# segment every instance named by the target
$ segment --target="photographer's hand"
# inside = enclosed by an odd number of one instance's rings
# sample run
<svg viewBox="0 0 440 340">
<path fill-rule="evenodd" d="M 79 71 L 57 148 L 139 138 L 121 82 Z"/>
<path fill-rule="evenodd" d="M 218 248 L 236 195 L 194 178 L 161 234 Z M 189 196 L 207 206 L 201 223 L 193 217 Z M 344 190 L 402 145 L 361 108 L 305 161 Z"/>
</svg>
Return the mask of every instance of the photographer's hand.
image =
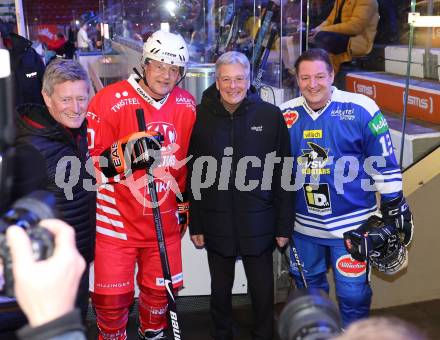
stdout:
<svg viewBox="0 0 440 340">
<path fill-rule="evenodd" d="M 80 278 L 85 268 L 85 262 L 78 252 L 75 245 L 74 229 L 61 220 L 49 219 L 43 221 L 39 224 L 53 233 L 55 241 L 54 253 L 50 258 L 38 262 L 34 260 L 30 240 L 24 230 L 16 226 L 12 226 L 7 229 L 7 240 L 11 253 L 13 267 L 14 287 L 17 300 L 27 317 L 31 326 L 35 327 L 51 321 L 73 310 Z"/>
</svg>

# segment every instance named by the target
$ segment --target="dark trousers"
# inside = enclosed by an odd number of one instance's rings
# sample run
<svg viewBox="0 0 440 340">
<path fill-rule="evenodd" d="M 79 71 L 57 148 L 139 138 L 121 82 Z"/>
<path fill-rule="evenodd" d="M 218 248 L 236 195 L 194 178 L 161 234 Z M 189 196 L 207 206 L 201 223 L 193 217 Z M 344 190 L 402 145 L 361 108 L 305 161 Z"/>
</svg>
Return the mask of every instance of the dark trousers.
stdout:
<svg viewBox="0 0 440 340">
<path fill-rule="evenodd" d="M 337 55 L 343 53 L 347 51 L 348 44 L 350 36 L 344 34 L 333 32 L 322 31 L 317 33 L 314 39 L 310 43 L 310 47 L 317 48 L 321 48 L 325 50 L 330 53 Z"/>
<path fill-rule="evenodd" d="M 274 318 L 273 314 L 274 308 L 274 292 L 272 251 L 270 250 L 259 256 L 243 256 L 242 258 L 247 279 L 252 304 L 253 314 L 253 320 L 252 339 L 257 340 L 271 340 L 273 336 Z M 208 251 L 208 261 L 211 277 L 211 299 L 210 312 L 214 327 L 213 336 L 215 340 L 228 340 L 233 339 L 232 302 L 232 290 L 234 279 L 236 257 L 224 257 L 214 252 Z"/>
</svg>

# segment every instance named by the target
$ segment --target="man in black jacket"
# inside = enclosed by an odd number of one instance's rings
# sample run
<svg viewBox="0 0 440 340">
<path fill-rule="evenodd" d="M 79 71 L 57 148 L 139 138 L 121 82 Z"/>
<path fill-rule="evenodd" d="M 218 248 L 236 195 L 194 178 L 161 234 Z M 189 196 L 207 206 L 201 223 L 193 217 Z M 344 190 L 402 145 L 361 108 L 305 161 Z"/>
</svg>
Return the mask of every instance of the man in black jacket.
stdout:
<svg viewBox="0 0 440 340">
<path fill-rule="evenodd" d="M 43 98 L 41 92 L 42 86 L 42 82 L 45 66 L 42 59 L 32 47 L 32 42 L 21 36 L 12 32 L 10 26 L 0 20 L 0 48 L 5 48 L 9 50 L 10 56 L 11 69 L 14 76 L 15 92 L 15 105 L 19 105 L 29 103 L 34 103 L 44 105 Z"/>
<path fill-rule="evenodd" d="M 272 253 L 276 244 L 282 248 L 286 245 L 293 229 L 293 193 L 283 190 L 281 183 L 284 158 L 290 155 L 290 143 L 286 125 L 278 108 L 261 100 L 250 83 L 250 66 L 246 56 L 238 52 L 226 52 L 216 61 L 216 83 L 204 92 L 201 105 L 197 106 L 197 117 L 191 138 L 189 154 L 194 156 L 189 164 L 191 177 L 190 226 L 191 239 L 197 247 L 206 247 L 211 278 L 211 314 L 214 325 L 213 337 L 217 340 L 232 339 L 232 291 L 235 263 L 238 256 L 242 258 L 247 278 L 254 313 L 253 339 L 273 339 L 273 270 Z M 287 171 L 289 181 L 291 171 Z"/>
<path fill-rule="evenodd" d="M 27 104 L 18 108 L 18 115 L 16 121 L 16 148 L 17 160 L 15 165 L 14 192 L 16 199 L 39 188 L 53 193 L 56 199 L 56 207 L 60 214 L 60 218 L 69 224 L 75 229 L 76 245 L 87 264 L 86 270 L 81 280 L 77 300 L 77 306 L 81 308 L 82 315 L 85 320 L 88 304 L 88 264 L 92 261 L 94 252 L 95 218 L 96 194 L 94 190 L 94 180 L 92 163 L 89 159 L 87 143 L 87 128 L 85 119 L 89 97 L 90 83 L 86 72 L 77 61 L 58 59 L 49 64 L 44 74 L 42 91 L 46 106 Z"/>
</svg>

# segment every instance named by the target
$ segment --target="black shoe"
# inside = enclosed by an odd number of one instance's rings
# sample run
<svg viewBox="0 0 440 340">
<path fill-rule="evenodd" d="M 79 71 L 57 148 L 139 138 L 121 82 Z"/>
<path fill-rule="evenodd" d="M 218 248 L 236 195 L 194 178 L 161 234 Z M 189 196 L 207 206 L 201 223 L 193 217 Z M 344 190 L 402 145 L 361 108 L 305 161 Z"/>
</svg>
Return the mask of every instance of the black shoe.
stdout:
<svg viewBox="0 0 440 340">
<path fill-rule="evenodd" d="M 142 333 L 142 332 L 139 328 L 138 330 L 138 334 L 140 339 L 143 340 L 163 340 L 167 339 L 167 338 L 163 329 L 161 330 L 148 330 Z"/>
</svg>

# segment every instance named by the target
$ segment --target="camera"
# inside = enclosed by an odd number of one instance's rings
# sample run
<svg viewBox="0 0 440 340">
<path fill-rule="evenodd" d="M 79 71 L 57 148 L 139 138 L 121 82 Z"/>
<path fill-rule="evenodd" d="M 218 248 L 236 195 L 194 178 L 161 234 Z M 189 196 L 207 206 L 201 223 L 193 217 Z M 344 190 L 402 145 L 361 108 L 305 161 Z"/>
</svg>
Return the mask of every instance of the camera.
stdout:
<svg viewBox="0 0 440 340">
<path fill-rule="evenodd" d="M 37 260 L 42 260 L 48 257 L 53 253 L 54 243 L 53 235 L 46 229 L 37 225 L 41 219 L 56 217 L 55 208 L 55 197 L 50 193 L 43 191 L 36 191 L 17 200 L 11 205 L 13 193 L 15 152 L 14 143 L 15 136 L 13 106 L 13 87 L 10 70 L 9 51 L 0 49 L 0 196 L 0 258 L 3 263 L 3 274 L 4 282 L 2 294 L 13 298 L 12 259 L 7 245 L 5 232 L 9 226 L 16 225 L 24 229 L 30 238 L 34 257 Z"/>
<path fill-rule="evenodd" d="M 30 238 L 34 259 L 37 261 L 46 259 L 52 255 L 54 247 L 54 239 L 52 233 L 46 229 L 38 225 L 40 220 L 48 218 L 56 218 L 55 207 L 55 197 L 50 193 L 43 191 L 36 191 L 17 200 L 12 206 L 0 219 L 0 257 L 3 263 L 4 281 L 4 292 L 6 296 L 14 297 L 13 285 L 12 264 L 11 255 L 8 248 L 5 234 L 8 227 L 12 225 L 16 225 L 24 229 Z"/>
<path fill-rule="evenodd" d="M 319 289 L 312 288 L 293 290 L 289 295 L 285 305 L 280 315 L 278 325 L 278 332 L 281 340 L 318 340 L 329 339 L 339 334 L 342 329 L 342 324 L 338 310 L 335 304 L 329 298 L 325 292 Z"/>
</svg>

